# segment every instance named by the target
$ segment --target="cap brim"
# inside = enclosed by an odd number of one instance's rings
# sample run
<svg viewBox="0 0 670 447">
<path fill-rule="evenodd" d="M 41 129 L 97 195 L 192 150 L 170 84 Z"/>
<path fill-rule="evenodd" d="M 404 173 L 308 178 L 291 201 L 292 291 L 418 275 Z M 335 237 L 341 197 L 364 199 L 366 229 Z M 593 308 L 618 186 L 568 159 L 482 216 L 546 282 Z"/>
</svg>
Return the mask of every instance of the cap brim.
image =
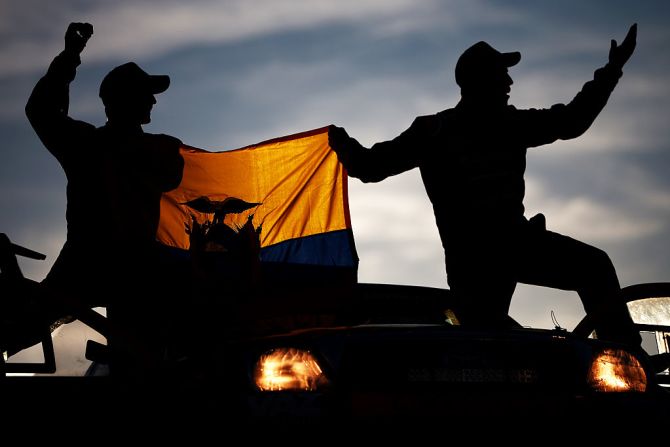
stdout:
<svg viewBox="0 0 670 447">
<path fill-rule="evenodd" d="M 158 94 L 163 92 L 167 90 L 170 84 L 170 80 L 169 76 L 165 75 L 152 75 L 149 77 L 150 81 L 150 88 L 152 94 Z"/>
<path fill-rule="evenodd" d="M 510 52 L 506 53 L 501 53 L 503 63 L 505 67 L 510 67 L 515 65 L 519 63 L 521 56 L 520 52 Z"/>
</svg>

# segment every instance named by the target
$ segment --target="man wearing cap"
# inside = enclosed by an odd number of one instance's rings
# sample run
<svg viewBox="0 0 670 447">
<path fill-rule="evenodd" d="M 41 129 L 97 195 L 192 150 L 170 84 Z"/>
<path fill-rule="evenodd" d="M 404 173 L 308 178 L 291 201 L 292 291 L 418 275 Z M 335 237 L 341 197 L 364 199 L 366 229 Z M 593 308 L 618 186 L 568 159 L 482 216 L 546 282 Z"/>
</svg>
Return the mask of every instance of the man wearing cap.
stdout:
<svg viewBox="0 0 670 447">
<path fill-rule="evenodd" d="M 478 325 L 505 326 L 512 296 L 517 282 L 578 291 L 587 313 L 594 319 L 599 337 L 635 344 L 640 342 L 622 298 L 616 272 L 607 254 L 596 248 L 546 229 L 543 215 L 528 219 L 524 215 L 526 149 L 580 136 L 588 129 L 603 108 L 622 74 L 622 68 L 634 51 L 637 30 L 634 24 L 620 46 L 612 39 L 608 61 L 568 104 L 558 104 L 546 109 L 518 109 L 508 103 L 512 80 L 507 69 L 520 61 L 520 52 L 501 53 L 485 42 L 477 42 L 461 55 L 455 68 L 456 80 L 461 89 L 461 99 L 456 106 L 433 115 L 418 117 L 407 130 L 394 139 L 365 148 L 341 128 L 333 126 L 330 131 L 330 143 L 351 176 L 366 182 L 375 182 L 418 166 L 433 209 L 444 249 L 449 286 L 461 303 L 464 322 Z"/>
<path fill-rule="evenodd" d="M 155 294 L 150 291 L 156 272 L 156 248 L 155 235 L 158 225 L 161 193 L 179 186 L 184 161 L 179 153 L 180 141 L 170 136 L 145 133 L 141 127 L 151 121 L 151 109 L 156 102 L 154 95 L 165 91 L 169 85 L 169 77 L 149 75 L 133 62 L 115 68 L 107 74 L 100 86 L 100 96 L 105 107 L 107 121 L 104 126 L 96 127 L 68 116 L 69 84 L 74 80 L 81 53 L 93 32 L 93 26 L 85 23 L 70 23 L 65 35 L 65 48 L 52 62 L 47 72 L 36 85 L 27 103 L 26 113 L 31 124 L 42 142 L 61 164 L 67 178 L 67 240 L 59 256 L 44 282 L 48 288 L 89 305 L 107 304 L 129 310 L 135 302 L 150 300 Z"/>
</svg>

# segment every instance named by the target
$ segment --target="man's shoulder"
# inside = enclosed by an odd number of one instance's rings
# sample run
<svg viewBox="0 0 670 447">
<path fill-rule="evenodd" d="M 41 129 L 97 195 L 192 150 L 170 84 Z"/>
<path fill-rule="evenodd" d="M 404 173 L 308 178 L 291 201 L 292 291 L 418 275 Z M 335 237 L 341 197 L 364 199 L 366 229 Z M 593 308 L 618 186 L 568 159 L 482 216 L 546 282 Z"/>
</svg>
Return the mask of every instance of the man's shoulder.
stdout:
<svg viewBox="0 0 670 447">
<path fill-rule="evenodd" d="M 179 139 L 170 135 L 162 134 L 144 133 L 143 137 L 147 142 L 153 146 L 163 146 L 167 148 L 180 147 L 183 145 L 182 141 Z"/>
<path fill-rule="evenodd" d="M 414 121 L 414 124 L 429 124 L 437 122 L 450 117 L 454 110 L 453 108 L 450 108 L 433 114 L 417 116 Z"/>
<path fill-rule="evenodd" d="M 422 117 L 416 118 L 424 120 L 424 126 L 429 126 L 434 129 L 434 132 L 437 133 L 443 129 L 456 119 L 457 115 L 457 110 L 454 108 L 449 108 L 431 115 L 427 115 Z"/>
<path fill-rule="evenodd" d="M 446 120 L 451 109 L 448 109 L 435 114 L 418 116 L 414 120 L 408 132 L 417 133 L 423 135 L 434 136 L 438 134 L 442 128 L 445 120 Z"/>
<path fill-rule="evenodd" d="M 454 118 L 457 114 L 457 109 L 455 108 L 449 108 L 444 110 L 443 110 L 433 115 L 429 115 L 435 119 L 441 121 L 448 120 Z"/>
</svg>

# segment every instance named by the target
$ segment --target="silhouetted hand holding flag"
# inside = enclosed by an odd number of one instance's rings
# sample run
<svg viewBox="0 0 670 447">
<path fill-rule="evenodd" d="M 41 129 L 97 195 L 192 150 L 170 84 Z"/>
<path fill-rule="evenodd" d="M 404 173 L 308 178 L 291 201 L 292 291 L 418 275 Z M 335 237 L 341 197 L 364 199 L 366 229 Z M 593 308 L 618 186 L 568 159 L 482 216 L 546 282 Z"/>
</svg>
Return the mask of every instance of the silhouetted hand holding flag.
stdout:
<svg viewBox="0 0 670 447">
<path fill-rule="evenodd" d="M 328 129 L 328 141 L 329 145 L 337 154 L 339 160 L 348 172 L 355 168 L 357 163 L 355 161 L 357 152 L 365 151 L 366 149 L 354 138 L 348 135 L 345 129 L 331 124 Z"/>
<path fill-rule="evenodd" d="M 328 139 L 330 147 L 337 153 L 340 160 L 346 167 L 346 159 L 348 159 L 348 155 L 351 150 L 351 138 L 344 128 L 333 125 L 330 125 L 328 131 Z"/>
</svg>

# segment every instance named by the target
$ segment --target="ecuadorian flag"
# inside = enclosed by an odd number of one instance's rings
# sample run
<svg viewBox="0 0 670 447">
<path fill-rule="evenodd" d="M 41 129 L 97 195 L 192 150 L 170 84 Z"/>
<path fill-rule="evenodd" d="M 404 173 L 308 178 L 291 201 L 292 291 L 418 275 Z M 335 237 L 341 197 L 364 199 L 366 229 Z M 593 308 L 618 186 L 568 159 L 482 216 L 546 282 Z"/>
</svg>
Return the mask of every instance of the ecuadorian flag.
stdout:
<svg viewBox="0 0 670 447">
<path fill-rule="evenodd" d="M 355 273 L 358 263 L 351 230 L 347 190 L 347 173 L 328 144 L 328 127 L 270 140 L 232 151 L 212 152 L 187 146 L 180 148 L 185 164 L 180 187 L 162 195 L 160 221 L 157 238 L 162 244 L 181 250 L 188 251 L 193 240 L 193 232 L 204 225 L 224 222 L 226 228 L 238 232 L 251 224 L 260 240 L 260 258 L 263 264 L 275 264 L 343 269 Z"/>
</svg>

